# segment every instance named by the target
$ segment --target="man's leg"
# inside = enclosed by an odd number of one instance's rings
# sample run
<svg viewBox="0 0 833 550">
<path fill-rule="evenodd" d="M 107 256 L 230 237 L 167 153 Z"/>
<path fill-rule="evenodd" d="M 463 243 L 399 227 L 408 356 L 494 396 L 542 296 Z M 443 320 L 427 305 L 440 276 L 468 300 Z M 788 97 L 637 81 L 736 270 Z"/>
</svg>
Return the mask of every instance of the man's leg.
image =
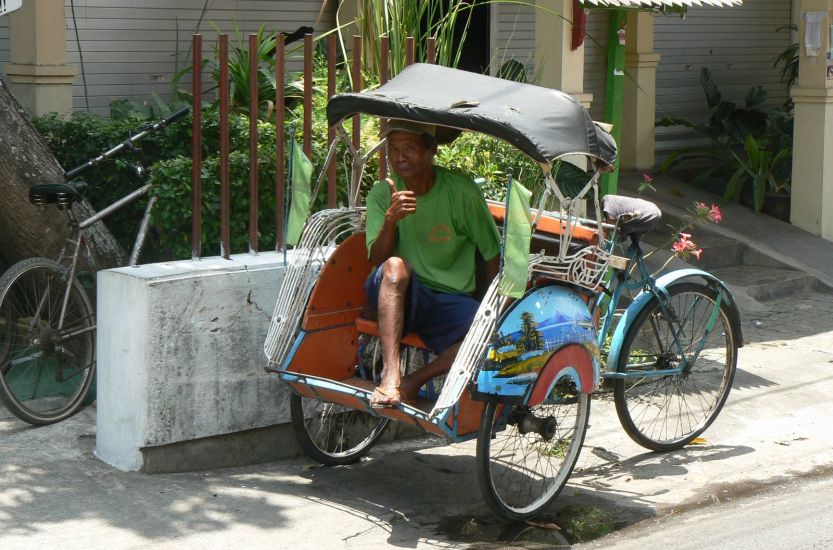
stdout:
<svg viewBox="0 0 833 550">
<path fill-rule="evenodd" d="M 445 350 L 432 361 L 423 367 L 409 374 L 401 380 L 399 386 L 403 399 L 415 399 L 417 393 L 422 386 L 432 379 L 448 373 L 460 347 L 461 342 L 457 342 Z"/>
<path fill-rule="evenodd" d="M 379 291 L 378 302 L 378 317 L 379 333 L 382 346 L 383 369 L 379 387 L 381 392 L 375 391 L 370 404 L 398 404 L 399 400 L 397 395 L 400 383 L 400 345 L 404 322 L 405 298 L 411 276 L 412 271 L 405 261 L 398 257 L 391 257 L 381 265 L 382 279 Z"/>
<path fill-rule="evenodd" d="M 460 348 L 462 340 L 470 328 L 480 302 L 468 296 L 464 295 L 433 292 L 431 300 L 425 300 L 425 308 L 417 326 L 411 329 L 419 333 L 428 345 L 439 352 L 434 360 L 420 369 L 408 374 L 400 383 L 400 391 L 407 399 L 414 399 L 419 389 L 430 380 L 448 373 Z"/>
</svg>

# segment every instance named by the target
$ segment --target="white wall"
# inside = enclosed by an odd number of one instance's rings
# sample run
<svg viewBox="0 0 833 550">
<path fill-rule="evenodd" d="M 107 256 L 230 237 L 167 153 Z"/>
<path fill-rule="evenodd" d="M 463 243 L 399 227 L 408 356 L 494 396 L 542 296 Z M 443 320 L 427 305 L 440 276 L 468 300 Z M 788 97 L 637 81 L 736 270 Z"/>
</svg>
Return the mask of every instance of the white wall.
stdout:
<svg viewBox="0 0 833 550">
<path fill-rule="evenodd" d="M 0 65 L 9 62 L 9 51 L 10 47 L 9 40 L 9 16 L 0 17 Z"/>
<path fill-rule="evenodd" d="M 730 8 L 691 7 L 684 19 L 677 15 L 654 15 L 655 51 L 661 55 L 656 77 L 656 120 L 668 115 L 706 122 L 708 110 L 699 80 L 700 70 L 705 66 L 709 68 L 724 97 L 741 105 L 750 86 L 761 85 L 768 92 L 770 105 L 781 105 L 786 98 L 785 90 L 778 78 L 781 69 L 772 68 L 775 59 L 790 43 L 790 30 L 776 31 L 777 27 L 790 24 L 790 0 L 745 0 L 743 6 Z M 605 81 L 608 14 L 605 10 L 592 10 L 588 18 L 588 38 L 585 42 L 585 91 L 595 95 L 590 114 L 597 120 L 603 120 L 605 96 Z M 698 137 L 692 131 L 682 128 L 658 128 L 656 132 L 656 146 L 659 159 L 672 148 L 691 144 Z"/>
<path fill-rule="evenodd" d="M 69 0 L 66 4 L 68 62 L 79 67 L 79 74 L 73 83 L 74 109 L 85 109 L 83 78 L 80 71 L 83 56 L 89 102 L 92 112 L 108 114 L 107 107 L 114 97 L 148 101 L 153 91 L 168 100 L 171 93 L 171 82 L 177 69 L 190 65 L 191 36 L 198 30 L 203 36 L 203 55 L 210 57 L 217 34 L 212 24 L 230 34 L 230 43 L 234 43 L 236 27 L 245 41 L 248 34 L 265 25 L 266 30 L 290 32 L 303 25 L 314 26 L 316 33 L 331 29 L 336 2 L 329 1 L 320 21 L 316 22 L 321 6 L 321 0 L 276 1 L 269 0 L 146 0 L 139 2 L 128 0 L 74 0 L 75 20 Z M 75 38 L 80 40 L 80 52 Z"/>
<path fill-rule="evenodd" d="M 584 43 L 585 55 L 584 91 L 593 95 L 593 101 L 590 109 L 592 118 L 600 121 L 604 120 L 604 112 L 607 60 L 607 41 L 609 16 L 607 10 L 591 10 L 587 18 L 587 30 Z"/>
<path fill-rule="evenodd" d="M 535 8 L 531 6 L 512 4 L 491 3 L 493 13 L 494 48 L 492 56 L 492 73 L 495 74 L 501 65 L 507 61 L 513 59 L 523 63 L 527 68 L 527 77 L 531 82 L 535 77 L 534 59 L 535 39 Z"/>
</svg>

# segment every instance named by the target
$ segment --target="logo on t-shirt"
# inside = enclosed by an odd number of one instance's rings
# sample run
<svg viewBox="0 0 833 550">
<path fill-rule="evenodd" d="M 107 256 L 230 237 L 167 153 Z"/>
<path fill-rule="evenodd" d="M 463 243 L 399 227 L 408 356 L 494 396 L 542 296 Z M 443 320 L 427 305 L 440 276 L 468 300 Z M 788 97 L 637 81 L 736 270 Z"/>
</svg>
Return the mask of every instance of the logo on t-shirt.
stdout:
<svg viewBox="0 0 833 550">
<path fill-rule="evenodd" d="M 452 231 L 450 227 L 444 224 L 438 224 L 433 227 L 429 232 L 428 237 L 428 241 L 432 243 L 438 243 L 447 242 L 451 240 L 452 236 Z"/>
</svg>

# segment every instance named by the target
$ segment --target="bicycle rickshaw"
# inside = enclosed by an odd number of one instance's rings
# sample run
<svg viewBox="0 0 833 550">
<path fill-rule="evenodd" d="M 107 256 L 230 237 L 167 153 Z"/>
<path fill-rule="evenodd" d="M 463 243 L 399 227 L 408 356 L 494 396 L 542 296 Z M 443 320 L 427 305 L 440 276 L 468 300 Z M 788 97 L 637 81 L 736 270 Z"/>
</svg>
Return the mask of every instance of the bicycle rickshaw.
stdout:
<svg viewBox="0 0 833 550">
<path fill-rule="evenodd" d="M 405 422 L 455 443 L 477 438 L 477 472 L 485 500 L 496 513 L 510 520 L 535 516 L 558 495 L 576 464 L 588 425 L 590 397 L 605 376 L 613 382 L 617 411 L 627 432 L 639 443 L 656 450 L 679 448 L 694 439 L 712 422 L 727 399 L 741 338 L 738 309 L 724 284 L 708 273 L 693 269 L 674 271 L 655 279 L 645 266 L 638 238 L 660 219 L 656 207 L 646 201 L 613 196 L 603 202 L 599 196 L 599 177 L 616 162 L 616 142 L 577 101 L 558 91 L 432 65 L 415 64 L 375 90 L 333 96 L 326 111 L 339 136 L 326 158 L 331 163 L 339 141 L 352 157 L 352 179 L 347 207 L 318 211 L 310 217 L 287 266 L 264 348 L 272 370 L 291 387 L 290 414 L 298 442 L 311 457 L 325 464 L 355 463 L 379 440 L 390 420 Z M 377 323 L 363 317 L 363 283 L 371 270 L 363 232 L 364 214 L 359 195 L 365 163 L 384 145 L 384 140 L 363 155 L 355 149 L 341 123 L 358 113 L 437 125 L 440 143 L 463 131 L 479 132 L 511 143 L 541 166 L 545 188 L 533 214 L 527 290 L 521 299 L 510 299 L 498 293 L 499 276 L 490 282 L 453 365 L 439 389 L 426 384 L 415 403 L 377 410 L 369 405 L 378 372 L 373 352 Z M 567 157 L 581 158 L 588 166 L 586 179 L 570 197 L 559 186 L 554 167 Z M 489 200 L 488 207 L 499 225 L 506 221 L 506 206 Z M 408 334 L 401 342 L 417 355 L 425 347 L 416 334 Z M 614 245 L 621 236 L 629 238 L 628 257 L 614 256 Z M 617 305 L 627 291 L 637 294 L 624 308 Z M 585 198 L 593 219 L 579 217 Z M 544 209 L 553 196 L 558 209 Z"/>
</svg>

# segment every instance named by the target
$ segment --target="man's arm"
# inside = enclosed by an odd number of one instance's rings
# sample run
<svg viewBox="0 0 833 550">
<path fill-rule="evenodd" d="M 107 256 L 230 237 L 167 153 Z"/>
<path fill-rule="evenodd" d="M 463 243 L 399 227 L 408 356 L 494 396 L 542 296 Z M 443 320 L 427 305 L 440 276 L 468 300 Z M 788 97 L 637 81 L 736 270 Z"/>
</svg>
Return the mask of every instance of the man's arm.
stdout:
<svg viewBox="0 0 833 550">
<path fill-rule="evenodd" d="M 490 284 L 498 274 L 500 269 L 500 254 L 491 259 L 486 262 L 486 273 Z"/>
<path fill-rule="evenodd" d="M 370 250 L 370 259 L 373 266 L 378 266 L 392 256 L 395 248 L 396 240 L 396 227 L 398 222 L 405 217 L 416 211 L 416 199 L 413 191 L 398 191 L 392 179 L 386 178 L 391 192 L 390 205 L 385 213 L 382 226 Z"/>
</svg>

